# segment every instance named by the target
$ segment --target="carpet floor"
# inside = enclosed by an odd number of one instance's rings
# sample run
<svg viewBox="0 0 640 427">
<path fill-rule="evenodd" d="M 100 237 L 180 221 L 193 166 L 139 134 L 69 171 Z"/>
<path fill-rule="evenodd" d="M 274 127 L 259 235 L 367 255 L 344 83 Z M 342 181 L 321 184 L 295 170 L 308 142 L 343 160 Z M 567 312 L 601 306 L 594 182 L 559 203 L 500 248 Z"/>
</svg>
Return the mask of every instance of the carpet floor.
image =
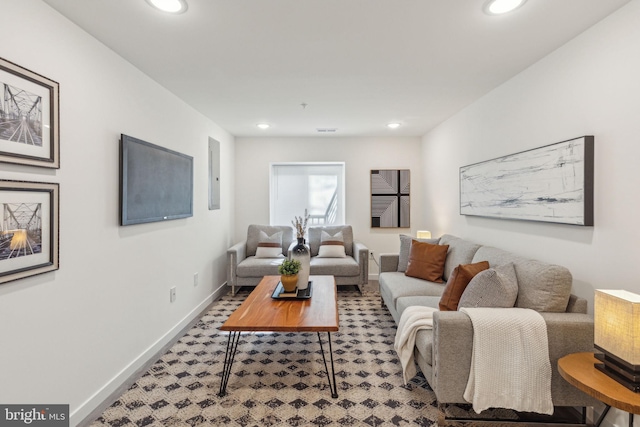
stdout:
<svg viewBox="0 0 640 427">
<path fill-rule="evenodd" d="M 393 347 L 396 329 L 394 321 L 388 311 L 381 307 L 379 293 L 373 292 L 338 291 L 340 331 L 332 334 L 332 341 L 339 398 L 332 399 L 316 333 L 246 333 L 241 336 L 226 397 L 218 397 L 228 335 L 219 331 L 219 327 L 247 296 L 247 292 L 224 296 L 169 350 L 95 421 L 91 426 L 192 426 L 201 425 L 256 426 L 335 426 L 339 425 L 368 426 L 436 425 L 438 413 L 434 394 L 422 376 L 418 375 L 407 385 L 403 384 L 400 365 Z M 326 333 L 322 335 L 326 351 Z"/>
<path fill-rule="evenodd" d="M 396 325 L 387 309 L 382 307 L 377 289 L 362 292 L 338 290 L 340 331 L 331 334 L 339 398 L 332 398 L 316 333 L 243 333 L 240 339 L 226 396 L 218 397 L 228 336 L 218 329 L 229 316 L 246 298 L 251 289 L 243 289 L 234 296 L 226 295 L 214 303 L 208 312 L 158 360 L 125 392 L 89 426 L 130 426 L 242 426 L 436 426 L 440 413 L 433 391 L 420 373 L 407 384 L 403 384 L 401 368 L 393 346 L 396 332 Z M 447 405 L 447 417 L 460 418 L 519 419 L 512 411 L 496 409 L 474 414 L 469 405 Z M 326 334 L 322 334 L 326 352 Z"/>
</svg>

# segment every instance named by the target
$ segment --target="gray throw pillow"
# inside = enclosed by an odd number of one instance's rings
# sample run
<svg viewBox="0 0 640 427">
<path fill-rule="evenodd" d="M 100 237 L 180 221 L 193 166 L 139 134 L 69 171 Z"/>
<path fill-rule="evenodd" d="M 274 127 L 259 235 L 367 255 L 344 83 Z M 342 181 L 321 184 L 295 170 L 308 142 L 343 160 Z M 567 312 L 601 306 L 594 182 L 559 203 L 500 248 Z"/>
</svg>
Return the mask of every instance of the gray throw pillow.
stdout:
<svg viewBox="0 0 640 427">
<path fill-rule="evenodd" d="M 438 244 L 440 239 L 439 238 L 431 239 L 422 239 L 414 238 L 408 235 L 400 234 L 400 244 L 399 259 L 397 271 L 400 272 L 406 272 L 408 265 L 409 258 L 412 240 L 415 240 L 432 244 Z"/>
<path fill-rule="evenodd" d="M 463 307 L 473 308 L 478 307 L 496 307 L 509 308 L 514 306 L 518 295 L 518 286 L 515 268 L 513 263 L 506 264 L 485 270 L 477 274 L 469 283 L 462 295 L 458 306 L 458 310 Z"/>
</svg>

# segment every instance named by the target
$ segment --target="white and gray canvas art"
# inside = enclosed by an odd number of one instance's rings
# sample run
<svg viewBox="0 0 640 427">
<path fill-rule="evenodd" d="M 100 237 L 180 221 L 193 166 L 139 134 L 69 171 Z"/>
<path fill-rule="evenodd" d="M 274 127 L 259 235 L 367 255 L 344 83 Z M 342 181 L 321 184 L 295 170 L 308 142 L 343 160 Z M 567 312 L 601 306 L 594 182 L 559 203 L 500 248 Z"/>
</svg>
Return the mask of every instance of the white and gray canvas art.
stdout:
<svg viewBox="0 0 640 427">
<path fill-rule="evenodd" d="M 460 167 L 460 214 L 467 215 L 551 222 L 579 225 L 593 225 L 593 136 L 586 136 L 466 166 Z"/>
</svg>

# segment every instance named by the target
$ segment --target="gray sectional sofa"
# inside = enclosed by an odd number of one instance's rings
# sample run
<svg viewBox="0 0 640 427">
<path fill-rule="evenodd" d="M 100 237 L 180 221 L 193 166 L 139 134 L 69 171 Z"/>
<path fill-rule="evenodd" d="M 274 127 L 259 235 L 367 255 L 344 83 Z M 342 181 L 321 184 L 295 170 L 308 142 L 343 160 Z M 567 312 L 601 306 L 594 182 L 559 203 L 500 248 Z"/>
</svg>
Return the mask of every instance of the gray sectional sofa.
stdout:
<svg viewBox="0 0 640 427">
<path fill-rule="evenodd" d="M 488 261 L 491 267 L 514 262 L 518 284 L 516 307 L 530 308 L 540 312 L 546 323 L 549 343 L 549 353 L 552 370 L 551 392 L 554 406 L 595 406 L 597 402 L 565 381 L 558 373 L 557 362 L 562 356 L 576 352 L 593 351 L 593 317 L 587 314 L 587 301 L 571 294 L 572 276 L 566 268 L 526 258 L 494 247 L 484 246 L 450 235 L 444 235 L 440 238 L 427 241 L 434 244 L 449 245 L 444 270 L 445 284 L 435 283 L 405 275 L 411 240 L 410 236 L 401 236 L 401 254 L 381 254 L 379 280 L 381 297 L 397 324 L 402 313 L 408 306 L 421 305 L 437 308 L 447 280 L 457 265 Z M 414 352 L 415 359 L 441 404 L 460 404 L 467 403 L 463 396 L 468 379 L 471 362 L 473 335 L 472 323 L 467 315 L 459 311 L 436 311 L 433 316 L 433 329 L 418 331 Z"/>
<path fill-rule="evenodd" d="M 227 285 L 231 287 L 233 295 L 242 286 L 256 286 L 265 275 L 278 275 L 278 267 L 288 254 L 292 244 L 297 243 L 293 228 L 289 226 L 270 226 L 253 224 L 248 227 L 247 238 L 228 249 L 227 254 Z M 310 275 L 334 275 L 337 286 L 346 285 L 355 285 L 361 290 L 364 285 L 368 283 L 368 262 L 369 252 L 367 247 L 361 243 L 354 241 L 352 227 L 348 225 L 336 226 L 313 226 L 308 229 L 308 244 L 311 252 L 310 269 Z M 324 258 L 318 257 L 321 240 L 322 230 L 332 235 L 342 231 L 346 256 L 342 258 Z M 282 252 L 280 258 L 259 258 L 255 256 L 259 243 L 261 230 L 270 236 L 278 232 L 282 232 Z"/>
</svg>

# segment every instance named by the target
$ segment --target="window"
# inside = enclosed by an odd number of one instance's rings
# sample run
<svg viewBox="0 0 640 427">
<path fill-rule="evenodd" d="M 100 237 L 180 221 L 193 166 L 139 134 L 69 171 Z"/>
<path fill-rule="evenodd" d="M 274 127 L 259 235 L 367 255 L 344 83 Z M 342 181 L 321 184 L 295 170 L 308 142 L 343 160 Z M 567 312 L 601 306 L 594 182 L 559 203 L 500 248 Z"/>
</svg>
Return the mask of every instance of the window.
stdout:
<svg viewBox="0 0 640 427">
<path fill-rule="evenodd" d="M 271 164 L 270 183 L 270 225 L 290 225 L 295 216 L 302 216 L 306 208 L 310 216 L 309 225 L 324 224 L 345 224 L 344 179 L 344 162 L 337 163 L 281 163 Z"/>
</svg>

